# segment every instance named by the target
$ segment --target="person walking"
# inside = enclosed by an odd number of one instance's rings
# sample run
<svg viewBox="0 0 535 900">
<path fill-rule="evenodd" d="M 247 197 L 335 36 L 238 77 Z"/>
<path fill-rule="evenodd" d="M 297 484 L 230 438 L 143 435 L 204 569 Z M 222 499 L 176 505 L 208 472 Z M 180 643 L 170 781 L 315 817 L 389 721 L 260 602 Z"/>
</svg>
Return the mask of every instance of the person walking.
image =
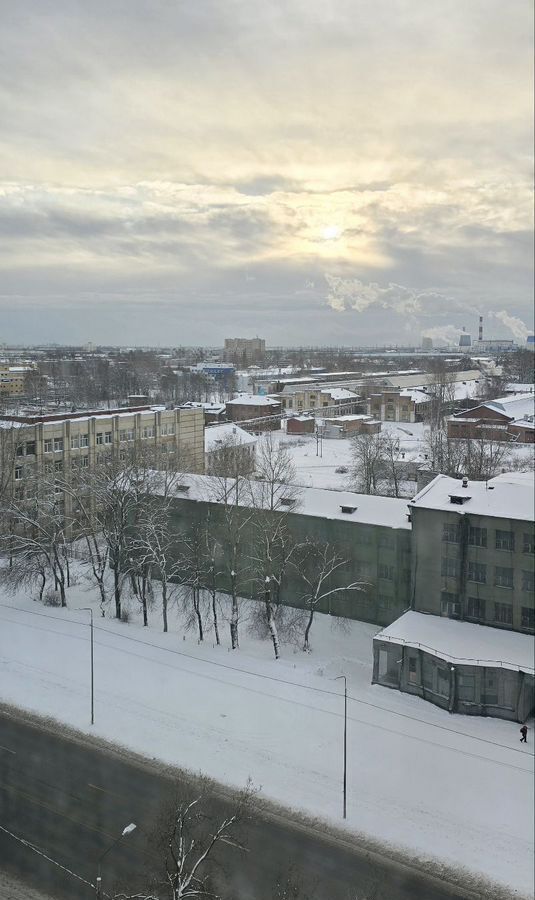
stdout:
<svg viewBox="0 0 535 900">
<path fill-rule="evenodd" d="M 525 724 L 520 728 L 520 732 L 522 736 L 520 739 L 520 742 L 527 743 L 527 733 L 528 729 L 526 725 Z"/>
</svg>

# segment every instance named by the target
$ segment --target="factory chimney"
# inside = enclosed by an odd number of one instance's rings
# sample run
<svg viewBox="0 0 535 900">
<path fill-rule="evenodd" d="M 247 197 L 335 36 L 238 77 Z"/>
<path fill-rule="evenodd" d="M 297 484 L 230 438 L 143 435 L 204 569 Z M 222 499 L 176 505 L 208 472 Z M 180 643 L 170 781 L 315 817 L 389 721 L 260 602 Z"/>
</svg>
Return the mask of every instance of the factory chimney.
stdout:
<svg viewBox="0 0 535 900">
<path fill-rule="evenodd" d="M 482 342 L 483 338 L 483 316 L 479 316 L 479 327 L 478 338 L 479 342 Z"/>
</svg>

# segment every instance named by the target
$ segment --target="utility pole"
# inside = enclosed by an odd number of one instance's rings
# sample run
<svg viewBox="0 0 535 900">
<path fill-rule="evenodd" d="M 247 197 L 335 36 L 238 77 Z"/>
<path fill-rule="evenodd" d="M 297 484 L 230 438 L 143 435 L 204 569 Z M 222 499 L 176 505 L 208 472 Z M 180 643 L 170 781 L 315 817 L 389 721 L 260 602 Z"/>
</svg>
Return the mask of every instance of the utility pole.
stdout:
<svg viewBox="0 0 535 900">
<path fill-rule="evenodd" d="M 347 678 L 344 674 L 336 678 L 335 680 L 344 679 L 344 725 L 343 748 L 343 818 L 347 819 Z"/>
<path fill-rule="evenodd" d="M 132 833 L 137 827 L 135 823 L 131 823 L 125 827 L 122 832 L 100 856 L 98 860 L 97 878 L 95 886 L 96 896 L 97 900 L 102 900 L 103 895 L 102 886 L 102 862 L 107 855 L 119 842 L 122 838 Z"/>
<path fill-rule="evenodd" d="M 323 431 L 316 421 L 316 432 L 315 430 L 316 438 L 316 456 L 320 456 L 321 459 L 323 454 L 322 452 L 323 444 Z"/>
</svg>

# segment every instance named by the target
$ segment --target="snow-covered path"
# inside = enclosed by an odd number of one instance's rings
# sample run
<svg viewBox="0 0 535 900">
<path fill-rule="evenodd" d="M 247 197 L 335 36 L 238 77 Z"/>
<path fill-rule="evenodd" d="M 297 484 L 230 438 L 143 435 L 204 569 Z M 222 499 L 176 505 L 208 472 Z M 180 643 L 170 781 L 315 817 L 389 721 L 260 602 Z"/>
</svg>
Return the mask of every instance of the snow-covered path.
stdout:
<svg viewBox="0 0 535 900">
<path fill-rule="evenodd" d="M 350 698 L 348 712 L 348 827 L 421 854 L 475 870 L 528 894 L 533 884 L 533 746 L 520 747 L 515 723 L 451 716 L 419 700 L 370 685 L 371 640 L 376 628 L 355 622 L 351 635 L 332 634 L 328 617 L 317 617 L 314 654 L 307 655 L 287 649 L 284 660 L 272 661 L 267 644 L 245 638 L 238 653 L 178 636 L 100 618 L 95 616 L 95 734 L 171 764 L 207 773 L 224 782 L 242 787 L 249 775 L 270 799 L 341 825 L 343 698 L 339 673 L 348 675 Z M 89 732 L 89 640 L 88 613 L 46 608 L 19 600 L 0 606 L 0 699 L 54 718 Z M 79 589 L 72 605 L 88 605 L 88 596 Z"/>
</svg>

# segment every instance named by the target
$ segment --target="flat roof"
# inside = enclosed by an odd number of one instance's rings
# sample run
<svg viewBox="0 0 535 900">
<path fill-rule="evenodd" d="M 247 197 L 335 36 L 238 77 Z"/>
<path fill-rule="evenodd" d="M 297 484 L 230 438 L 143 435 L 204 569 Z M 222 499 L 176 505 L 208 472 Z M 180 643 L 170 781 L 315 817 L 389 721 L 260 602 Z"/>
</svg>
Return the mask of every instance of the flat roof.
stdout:
<svg viewBox="0 0 535 900">
<path fill-rule="evenodd" d="M 413 611 L 408 611 L 386 628 L 374 636 L 374 640 L 390 642 L 422 650 L 454 664 L 477 666 L 493 665 L 515 671 L 522 671 L 532 674 L 535 670 L 535 642 L 532 635 L 525 634 Z"/>
<path fill-rule="evenodd" d="M 463 487 L 462 480 L 439 474 L 409 502 L 409 507 L 423 508 L 447 511 L 451 513 L 468 514 L 509 519 L 514 520 L 531 521 L 535 518 L 534 477 L 532 472 L 526 473 L 504 473 L 486 482 L 469 480 L 467 486 Z M 451 502 L 451 496 L 460 496 L 464 502 L 458 504 Z"/>
<path fill-rule="evenodd" d="M 411 526 L 408 520 L 406 500 L 401 499 L 358 494 L 353 492 L 303 487 L 299 487 L 300 492 L 294 505 L 287 509 L 290 513 L 323 518 L 343 520 L 357 524 L 366 524 L 406 530 L 410 530 Z M 215 476 L 188 474 L 180 477 L 181 484 L 188 487 L 187 491 L 177 491 L 174 496 L 178 499 L 187 499 L 195 501 L 222 502 L 222 496 L 225 491 L 231 498 L 234 479 L 226 479 L 224 484 L 222 479 Z M 153 494 L 158 494 L 158 473 L 154 474 Z M 245 493 L 239 505 L 246 507 L 252 506 Z M 258 482 L 252 480 L 246 483 L 254 490 Z M 355 510 L 350 513 L 342 512 L 342 507 Z"/>
<path fill-rule="evenodd" d="M 258 395 L 244 394 L 238 396 L 231 400 L 227 401 L 227 405 L 241 405 L 264 406 L 280 406 L 280 402 L 272 399 L 264 395 Z"/>
</svg>

